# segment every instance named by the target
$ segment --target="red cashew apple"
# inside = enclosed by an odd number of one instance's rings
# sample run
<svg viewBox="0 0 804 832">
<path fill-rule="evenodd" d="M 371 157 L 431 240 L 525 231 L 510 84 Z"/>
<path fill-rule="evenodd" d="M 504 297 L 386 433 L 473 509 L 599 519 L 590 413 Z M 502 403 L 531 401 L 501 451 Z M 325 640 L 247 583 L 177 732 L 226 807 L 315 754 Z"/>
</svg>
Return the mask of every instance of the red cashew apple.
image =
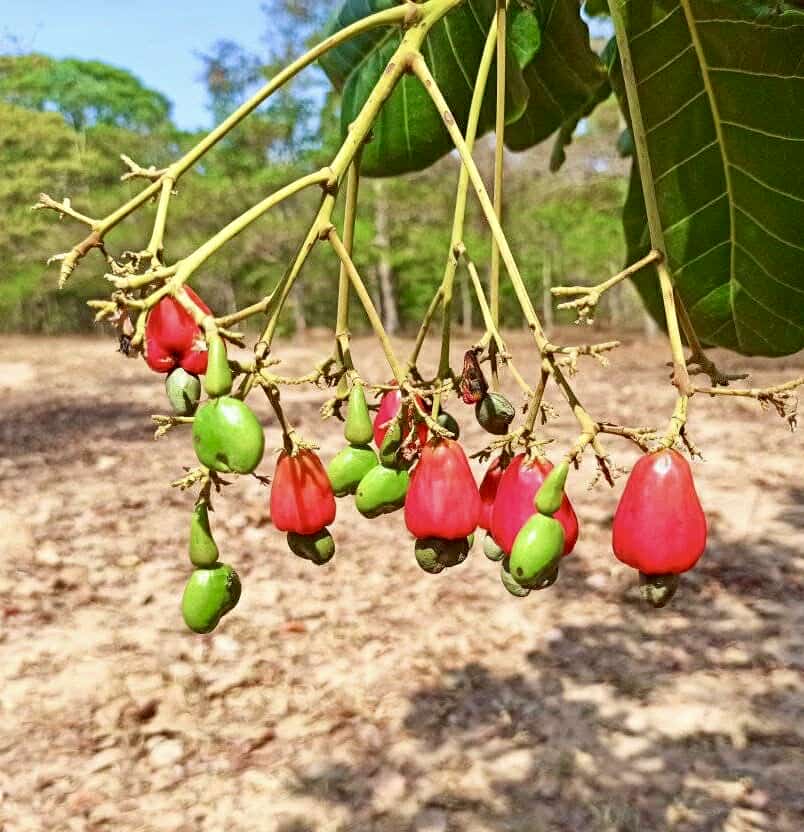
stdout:
<svg viewBox="0 0 804 832">
<path fill-rule="evenodd" d="M 613 550 L 619 560 L 646 575 L 680 574 L 692 568 L 700 558 L 706 546 L 707 534 L 707 521 L 695 488 L 691 469 L 685 458 L 675 450 L 666 449 L 643 456 L 634 467 L 629 477 L 616 511 L 613 523 Z"/>
<path fill-rule="evenodd" d="M 481 501 L 481 511 L 478 526 L 488 531 L 491 529 L 493 508 L 501 479 L 506 469 L 503 463 L 503 456 L 501 455 L 492 460 L 480 484 L 479 490 Z"/>
<path fill-rule="evenodd" d="M 389 425 L 401 408 L 402 394 L 400 390 L 396 389 L 387 391 L 382 398 L 373 423 L 374 440 L 376 445 L 380 448 L 387 432 Z M 428 430 L 426 424 L 419 422 L 416 429 L 418 442 L 422 446 L 427 440 Z M 409 417 L 403 420 L 403 438 L 410 430 Z M 424 406 L 421 398 L 417 399 L 420 406 Z"/>
<path fill-rule="evenodd" d="M 172 296 L 166 296 L 159 301 L 149 314 L 146 325 L 145 340 L 145 358 L 150 368 L 159 373 L 167 373 L 180 366 L 189 373 L 200 375 L 206 373 L 207 363 L 207 349 L 203 332 L 187 311 Z M 210 309 L 191 288 L 185 287 L 188 294 L 197 305 L 207 314 L 212 314 Z"/>
<path fill-rule="evenodd" d="M 509 555 L 519 532 L 525 524 L 536 512 L 533 500 L 544 480 L 553 467 L 551 462 L 539 460 L 527 461 L 523 453 L 513 459 L 503 474 L 499 483 L 492 513 L 491 533 L 496 543 Z M 578 519 L 566 493 L 554 517 L 563 525 L 565 536 L 564 555 L 569 554 L 575 546 L 579 535 Z"/>
<path fill-rule="evenodd" d="M 271 488 L 270 503 L 272 522 L 278 530 L 305 536 L 317 533 L 335 520 L 336 510 L 335 496 L 325 469 L 317 454 L 311 450 L 303 449 L 293 456 L 284 451 L 279 456 Z"/>
<path fill-rule="evenodd" d="M 481 509 L 481 499 L 467 458 L 459 442 L 448 439 L 439 439 L 425 445 L 418 463 L 412 474 L 409 488 L 405 503 L 405 519 L 408 530 L 418 539 L 437 538 L 444 540 L 457 540 L 465 538 L 476 530 Z"/>
</svg>

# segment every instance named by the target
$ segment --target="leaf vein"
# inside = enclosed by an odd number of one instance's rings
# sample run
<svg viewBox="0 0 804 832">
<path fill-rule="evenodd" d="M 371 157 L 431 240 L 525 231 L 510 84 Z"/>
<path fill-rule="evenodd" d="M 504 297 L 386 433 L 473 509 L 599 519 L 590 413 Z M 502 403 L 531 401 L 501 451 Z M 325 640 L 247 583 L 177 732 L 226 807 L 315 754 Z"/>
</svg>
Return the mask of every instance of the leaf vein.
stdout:
<svg viewBox="0 0 804 832">
<path fill-rule="evenodd" d="M 769 184 L 753 174 L 741 166 L 734 163 L 730 162 L 731 167 L 738 171 L 742 174 L 751 179 L 764 188 L 782 196 L 796 201 L 804 203 L 804 198 L 795 194 L 784 191 Z"/>
<path fill-rule="evenodd" d="M 705 251 L 690 260 L 683 263 L 679 268 L 674 271 L 674 275 L 677 276 L 687 268 L 710 254 L 717 249 L 725 245 L 730 244 L 731 240 L 727 238 L 715 244 Z"/>
<path fill-rule="evenodd" d="M 691 44 L 676 54 L 670 59 L 638 82 L 638 86 L 645 84 L 668 68 L 686 54 L 694 49 L 694 46 Z"/>
<path fill-rule="evenodd" d="M 676 6 L 659 20 L 653 23 L 652 25 L 638 33 L 631 38 L 631 43 L 648 34 L 655 29 L 662 25 L 671 17 L 680 10 L 680 6 Z"/>
<path fill-rule="evenodd" d="M 674 119 L 689 106 L 701 97 L 706 95 L 706 89 L 701 89 L 701 91 L 689 99 L 672 113 L 660 121 L 648 128 L 646 132 L 648 135 L 668 123 Z"/>
<path fill-rule="evenodd" d="M 799 74 L 785 74 L 761 72 L 753 71 L 730 67 L 709 66 L 709 72 L 723 72 L 734 73 L 754 77 L 783 79 L 788 80 L 804 80 Z"/>
<path fill-rule="evenodd" d="M 775 239 L 791 248 L 804 252 L 804 247 L 785 239 L 769 229 L 761 223 L 747 211 L 735 203 L 735 209 L 744 215 L 767 234 Z"/>
<path fill-rule="evenodd" d="M 788 284 L 781 280 L 770 272 L 768 270 L 747 247 L 736 241 L 734 245 L 738 248 L 752 260 L 762 271 L 766 275 L 773 281 L 782 286 L 798 293 L 804 294 L 804 289 Z"/>
<path fill-rule="evenodd" d="M 663 231 L 670 232 L 678 226 L 689 221 L 698 214 L 702 212 L 729 195 L 727 190 L 720 194 L 706 203 L 700 206 L 690 213 L 686 215 L 669 226 L 663 227 Z"/>
<path fill-rule="evenodd" d="M 718 144 L 717 138 L 713 140 L 713 141 L 699 148 L 683 159 L 673 165 L 661 174 L 654 180 L 654 184 L 658 184 L 663 178 L 674 172 L 687 163 L 691 161 L 695 158 Z"/>
<path fill-rule="evenodd" d="M 771 138 L 795 142 L 804 142 L 804 137 L 784 135 L 757 128 L 731 121 L 723 120 L 722 124 L 767 136 Z"/>
</svg>

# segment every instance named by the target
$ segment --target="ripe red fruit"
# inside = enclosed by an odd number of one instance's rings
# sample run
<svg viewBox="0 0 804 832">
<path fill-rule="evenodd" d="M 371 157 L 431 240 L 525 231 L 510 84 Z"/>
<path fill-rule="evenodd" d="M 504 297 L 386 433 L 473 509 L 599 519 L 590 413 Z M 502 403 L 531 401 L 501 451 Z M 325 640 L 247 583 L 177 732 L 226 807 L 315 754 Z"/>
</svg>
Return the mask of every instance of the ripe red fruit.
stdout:
<svg viewBox="0 0 804 832">
<path fill-rule="evenodd" d="M 480 485 L 479 492 L 481 500 L 481 512 L 478 525 L 487 531 L 491 529 L 493 507 L 501 479 L 506 469 L 502 464 L 503 456 L 497 456 L 490 464 Z"/>
<path fill-rule="evenodd" d="M 389 423 L 393 420 L 401 408 L 402 394 L 400 390 L 396 389 L 385 392 L 383 396 L 373 423 L 374 441 L 379 449 L 387 432 Z M 422 421 L 417 424 L 417 436 L 419 444 L 423 446 L 427 439 L 428 431 L 427 427 Z M 403 437 L 409 433 L 410 429 L 409 417 L 403 420 Z M 423 406 L 422 400 L 418 398 L 418 403 Z"/>
<path fill-rule="evenodd" d="M 517 535 L 524 525 L 536 512 L 534 501 L 536 494 L 553 466 L 550 462 L 538 460 L 527 462 L 524 454 L 520 454 L 513 459 L 501 477 L 494 504 L 490 532 L 497 543 L 509 556 Z M 573 550 L 578 538 L 579 530 L 577 517 L 566 493 L 558 511 L 554 516 L 563 526 L 565 534 L 564 556 Z"/>
<path fill-rule="evenodd" d="M 613 524 L 613 550 L 619 560 L 647 575 L 679 574 L 692 568 L 705 550 L 707 535 L 707 522 L 696 491 L 691 469 L 685 458 L 675 450 L 665 449 L 642 457 L 633 468 L 617 508 Z"/>
<path fill-rule="evenodd" d="M 280 454 L 272 484 L 270 502 L 272 522 L 278 530 L 306 536 L 319 532 L 334 520 L 336 513 L 335 497 L 327 473 L 317 454 L 304 448 L 294 457 L 284 451 Z"/>
<path fill-rule="evenodd" d="M 188 372 L 197 375 L 205 373 L 207 365 L 207 350 L 204 336 L 200 328 L 186 310 L 172 296 L 166 296 L 159 301 L 149 314 L 146 326 L 145 341 L 145 355 L 147 364 L 156 372 L 167 373 L 180 366 Z M 190 287 L 186 287 L 187 293 L 205 313 L 211 314 L 211 311 Z"/>
<path fill-rule="evenodd" d="M 467 537 L 476 530 L 481 509 L 480 496 L 466 455 L 458 442 L 447 438 L 426 444 L 422 451 L 421 458 L 413 472 L 405 504 L 405 519 L 408 530 L 418 539 L 435 538 L 446 540 L 456 540 Z"/>
</svg>

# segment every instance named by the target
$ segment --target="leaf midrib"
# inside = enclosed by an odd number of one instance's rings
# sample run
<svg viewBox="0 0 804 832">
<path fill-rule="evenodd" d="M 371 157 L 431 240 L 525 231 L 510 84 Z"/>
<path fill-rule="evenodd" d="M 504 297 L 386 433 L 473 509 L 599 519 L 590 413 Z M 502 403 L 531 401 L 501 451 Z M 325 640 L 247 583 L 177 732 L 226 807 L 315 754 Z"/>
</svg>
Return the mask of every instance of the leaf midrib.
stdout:
<svg viewBox="0 0 804 832">
<path fill-rule="evenodd" d="M 719 109 L 711 81 L 708 64 L 704 53 L 696 20 L 692 12 L 690 0 L 680 0 L 701 71 L 702 79 L 710 105 L 716 135 L 723 164 L 726 192 L 728 196 L 730 233 L 729 262 L 729 298 L 738 346 L 743 348 L 734 296 L 735 280 L 734 282 L 735 266 L 734 262 L 736 238 L 735 231 L 736 223 L 735 202 L 730 163 L 727 153 Z"/>
</svg>

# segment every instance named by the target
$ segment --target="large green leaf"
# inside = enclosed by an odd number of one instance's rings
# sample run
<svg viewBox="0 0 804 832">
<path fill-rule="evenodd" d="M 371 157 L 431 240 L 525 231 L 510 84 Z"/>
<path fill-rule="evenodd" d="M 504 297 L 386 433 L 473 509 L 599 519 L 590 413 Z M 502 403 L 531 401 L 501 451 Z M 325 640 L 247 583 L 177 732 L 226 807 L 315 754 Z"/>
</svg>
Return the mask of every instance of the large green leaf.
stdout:
<svg viewBox="0 0 804 832">
<path fill-rule="evenodd" d="M 424 169 L 451 150 L 453 146 L 440 115 L 419 81 L 407 75 L 401 81 L 385 105 L 375 124 L 372 141 L 365 148 L 361 169 L 368 176 L 387 176 Z M 468 0 L 433 26 L 423 49 L 424 58 L 447 100 L 458 124 L 465 129 L 476 77 L 488 30 L 496 9 L 495 0 Z M 402 31 L 397 27 L 370 31 L 331 51 L 320 62 L 335 86 L 342 91 L 342 128 L 344 132 L 356 117 L 401 41 Z M 524 21 L 512 30 L 517 39 L 507 66 L 507 117 L 514 120 L 522 116 L 529 95 L 516 56 L 528 55 L 527 45 L 522 43 L 521 35 L 529 29 Z M 346 0 L 328 28 L 335 31 L 370 14 L 396 4 L 388 0 Z M 479 126 L 482 134 L 494 124 L 494 74 L 488 84 Z"/>
<path fill-rule="evenodd" d="M 524 150 L 544 140 L 561 127 L 555 160 L 563 161 L 563 147 L 568 143 L 579 120 L 590 112 L 597 104 L 608 96 L 610 90 L 605 69 L 601 61 L 591 48 L 587 26 L 580 16 L 578 0 L 535 0 L 530 4 L 539 22 L 542 35 L 541 49 L 523 71 L 529 94 L 527 109 L 521 118 L 507 126 L 505 138 L 507 145 L 513 150 Z"/>
<path fill-rule="evenodd" d="M 804 55 L 804 13 L 779 4 L 772 6 L 746 0 L 611 0 L 619 4 L 625 16 L 630 49 L 638 83 L 638 103 L 645 126 L 651 170 L 642 172 L 657 203 L 670 272 L 701 340 L 749 355 L 783 356 L 804 348 Z M 624 217 L 630 262 L 647 251 L 649 244 L 639 178 L 633 181 Z M 646 274 L 637 283 L 652 313 L 658 314 L 656 281 Z"/>
</svg>

